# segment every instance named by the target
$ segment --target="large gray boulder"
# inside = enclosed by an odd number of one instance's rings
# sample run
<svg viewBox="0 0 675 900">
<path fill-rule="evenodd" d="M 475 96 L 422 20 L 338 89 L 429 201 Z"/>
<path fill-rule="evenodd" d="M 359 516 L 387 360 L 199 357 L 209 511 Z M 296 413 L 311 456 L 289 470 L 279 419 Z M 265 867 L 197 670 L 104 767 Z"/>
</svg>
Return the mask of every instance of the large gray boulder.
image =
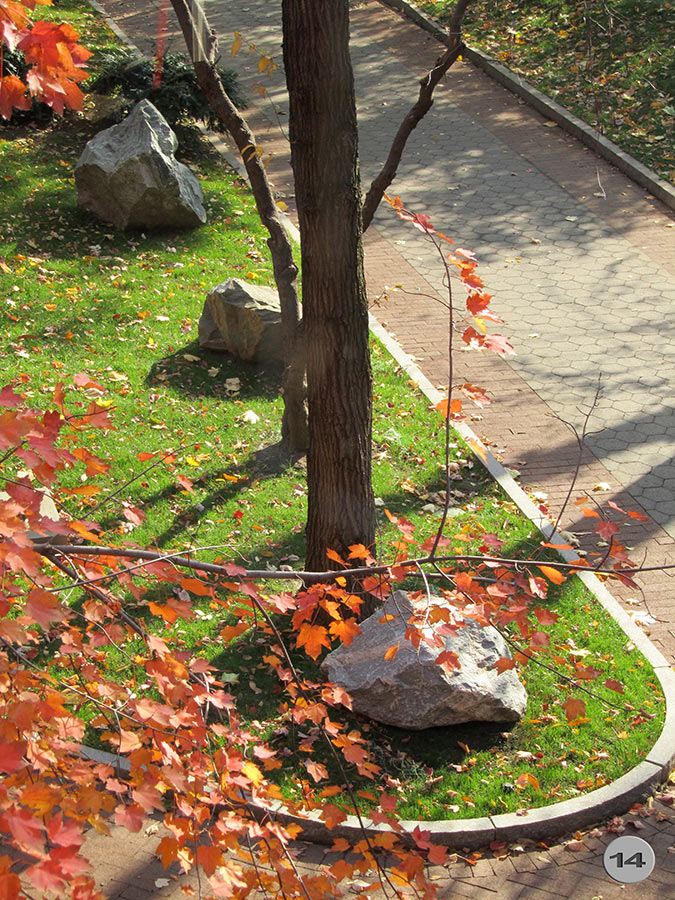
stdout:
<svg viewBox="0 0 675 900">
<path fill-rule="evenodd" d="M 280 304 L 277 292 L 271 287 L 255 285 L 233 277 L 215 287 L 208 293 L 199 324 L 199 341 L 201 346 L 207 349 L 225 351 L 240 359 L 252 362 L 283 361 L 284 356 Z"/>
<path fill-rule="evenodd" d="M 326 657 L 322 667 L 325 677 L 350 693 L 355 711 L 375 720 L 409 730 L 416 730 L 473 721 L 516 722 L 524 713 L 527 701 L 526 692 L 514 669 L 499 674 L 493 666 L 497 659 L 511 656 L 506 643 L 495 628 L 482 626 L 467 618 L 465 627 L 458 629 L 457 636 L 444 636 L 442 647 L 434 648 L 422 641 L 417 651 L 405 635 L 407 623 L 413 614 L 411 601 L 405 592 L 397 591 L 387 602 L 384 607 L 361 623 L 361 632 L 349 646 L 341 646 Z M 461 667 L 448 674 L 435 661 L 443 649 L 458 654 Z M 400 648 L 392 660 L 385 660 L 385 653 L 392 645 Z M 432 598 L 433 603 L 446 604 L 444 598 Z"/>
<path fill-rule="evenodd" d="M 79 205 L 103 220 L 123 229 L 192 229 L 205 223 L 206 219 L 201 188 L 197 179 L 188 167 L 177 161 L 174 156 L 177 145 L 176 136 L 162 115 L 148 100 L 141 100 L 124 121 L 99 133 L 88 142 L 75 168 L 75 178 Z"/>
</svg>

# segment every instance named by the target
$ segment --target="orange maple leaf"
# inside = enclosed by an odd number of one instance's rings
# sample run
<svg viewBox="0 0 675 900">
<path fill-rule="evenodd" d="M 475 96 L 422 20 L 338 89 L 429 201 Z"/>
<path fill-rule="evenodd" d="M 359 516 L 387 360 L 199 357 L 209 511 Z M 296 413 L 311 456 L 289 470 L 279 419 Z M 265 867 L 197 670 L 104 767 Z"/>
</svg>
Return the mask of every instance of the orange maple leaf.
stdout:
<svg viewBox="0 0 675 900">
<path fill-rule="evenodd" d="M 558 570 L 549 566 L 543 565 L 539 565 L 538 567 L 549 580 L 555 584 L 562 584 L 566 580 L 566 576 Z"/>
<path fill-rule="evenodd" d="M 309 656 L 313 659 L 317 659 L 323 647 L 330 648 L 331 644 L 327 629 L 323 626 L 304 622 L 301 626 L 296 639 L 296 643 L 298 647 L 303 647 Z"/>
<path fill-rule="evenodd" d="M 329 628 L 331 634 L 339 638 L 344 646 L 349 646 L 357 635 L 361 634 L 361 630 L 355 618 L 351 617 L 345 620 L 340 620 L 332 621 Z"/>
<path fill-rule="evenodd" d="M 220 849 L 212 845 L 203 844 L 197 847 L 197 860 L 204 870 L 207 876 L 213 875 L 222 862 L 223 858 L 223 854 Z"/>
<path fill-rule="evenodd" d="M 308 760 L 304 762 L 304 766 L 314 781 L 316 784 L 323 779 L 328 777 L 328 771 L 323 764 Z"/>
<path fill-rule="evenodd" d="M 11 118 L 14 109 L 27 110 L 31 108 L 31 101 L 27 94 L 26 85 L 17 77 L 13 75 L 9 75 L 0 79 L 0 116 L 7 120 Z"/>
</svg>

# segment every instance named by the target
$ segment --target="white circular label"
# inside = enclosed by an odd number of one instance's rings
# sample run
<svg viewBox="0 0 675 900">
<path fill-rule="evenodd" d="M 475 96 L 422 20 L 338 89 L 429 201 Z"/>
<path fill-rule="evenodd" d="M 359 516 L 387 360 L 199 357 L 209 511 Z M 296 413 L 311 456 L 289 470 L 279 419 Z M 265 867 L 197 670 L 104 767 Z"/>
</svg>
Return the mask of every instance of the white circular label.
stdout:
<svg viewBox="0 0 675 900">
<path fill-rule="evenodd" d="M 655 855 L 651 846 L 643 839 L 633 836 L 621 836 L 612 841 L 605 850 L 603 857 L 603 864 L 606 871 L 617 882 L 628 884 L 640 882 L 650 875 L 655 865 Z"/>
</svg>

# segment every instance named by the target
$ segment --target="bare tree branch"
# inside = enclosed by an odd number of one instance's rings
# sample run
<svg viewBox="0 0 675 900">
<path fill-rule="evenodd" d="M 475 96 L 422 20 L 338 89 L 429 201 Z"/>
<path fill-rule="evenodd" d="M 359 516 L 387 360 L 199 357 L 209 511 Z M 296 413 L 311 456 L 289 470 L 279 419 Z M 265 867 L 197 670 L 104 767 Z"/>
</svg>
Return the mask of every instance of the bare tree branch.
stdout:
<svg viewBox="0 0 675 900">
<path fill-rule="evenodd" d="M 448 31 L 448 49 L 431 70 L 421 79 L 418 99 L 401 123 L 393 141 L 386 160 L 380 172 L 373 181 L 365 198 L 362 213 L 363 231 L 366 231 L 385 192 L 394 179 L 406 144 L 410 135 L 432 106 L 434 90 L 443 77 L 460 56 L 464 48 L 461 36 L 461 25 L 470 0 L 459 0 L 455 8 Z"/>
<path fill-rule="evenodd" d="M 580 560 L 576 562 L 565 562 L 554 560 L 508 558 L 475 554 L 445 554 L 441 556 L 425 556 L 395 561 L 390 564 L 349 568 L 343 570 L 351 577 L 363 577 L 381 574 L 386 576 L 395 568 L 415 569 L 427 564 L 439 565 L 459 562 L 471 565 L 485 563 L 503 566 L 544 566 L 571 574 L 584 573 L 629 577 L 643 572 L 675 570 L 675 563 L 650 566 L 593 567 L 586 565 Z M 89 545 L 43 544 L 36 542 L 33 549 L 46 556 L 55 551 L 67 557 L 94 556 L 141 560 L 137 565 L 111 571 L 107 574 L 51 589 L 51 592 L 61 592 L 107 580 L 135 570 L 140 570 L 148 563 L 168 561 L 174 566 L 223 577 L 233 581 L 237 577 L 225 566 L 184 557 L 177 553 L 153 551 L 130 547 L 124 548 Z M 330 583 L 339 575 L 340 571 L 262 570 L 242 569 L 241 578 L 252 580 L 299 580 L 316 583 Z"/>
<path fill-rule="evenodd" d="M 188 48 L 199 84 L 206 98 L 220 119 L 237 146 L 245 166 L 261 222 L 269 233 L 268 244 L 272 257 L 275 281 L 280 298 L 285 351 L 285 368 L 283 384 L 284 402 L 284 422 L 282 434 L 290 451 L 306 450 L 307 446 L 307 426 L 303 383 L 304 367 L 298 330 L 300 316 L 296 282 L 298 270 L 293 257 L 292 246 L 273 196 L 263 163 L 256 150 L 255 138 L 243 117 L 227 95 L 217 71 L 218 47 L 216 36 L 210 26 L 200 2 L 196 0 L 171 0 Z"/>
</svg>

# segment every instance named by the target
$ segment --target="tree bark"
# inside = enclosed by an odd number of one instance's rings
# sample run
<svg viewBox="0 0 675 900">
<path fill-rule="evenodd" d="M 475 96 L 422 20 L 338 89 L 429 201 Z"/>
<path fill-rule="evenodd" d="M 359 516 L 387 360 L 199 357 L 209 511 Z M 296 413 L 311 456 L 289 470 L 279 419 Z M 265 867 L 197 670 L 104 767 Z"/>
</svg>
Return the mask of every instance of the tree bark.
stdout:
<svg viewBox="0 0 675 900">
<path fill-rule="evenodd" d="M 348 0 L 282 0 L 284 58 L 289 96 L 289 130 L 302 248 L 303 316 L 309 413 L 308 502 L 306 568 L 319 571 L 331 566 L 325 551 L 330 548 L 344 555 L 351 544 L 362 543 L 369 547 L 374 542 L 374 509 L 371 483 L 372 383 L 368 341 L 368 317 L 363 266 L 360 187 L 357 150 L 358 142 L 353 80 L 349 50 Z"/>
<path fill-rule="evenodd" d="M 299 335 L 299 307 L 296 283 L 298 272 L 293 256 L 291 243 L 278 212 L 263 164 L 255 151 L 255 139 L 244 119 L 226 93 L 217 72 L 218 48 L 216 37 L 208 22 L 201 4 L 195 0 L 171 0 L 194 66 L 197 79 L 205 96 L 235 142 L 245 165 L 261 222 L 269 232 L 268 244 L 272 258 L 275 281 L 280 300 L 286 357 L 282 384 L 284 400 L 284 417 L 282 425 L 282 440 L 290 452 L 305 451 L 308 445 L 307 417 L 304 384 L 304 358 Z"/>
</svg>

